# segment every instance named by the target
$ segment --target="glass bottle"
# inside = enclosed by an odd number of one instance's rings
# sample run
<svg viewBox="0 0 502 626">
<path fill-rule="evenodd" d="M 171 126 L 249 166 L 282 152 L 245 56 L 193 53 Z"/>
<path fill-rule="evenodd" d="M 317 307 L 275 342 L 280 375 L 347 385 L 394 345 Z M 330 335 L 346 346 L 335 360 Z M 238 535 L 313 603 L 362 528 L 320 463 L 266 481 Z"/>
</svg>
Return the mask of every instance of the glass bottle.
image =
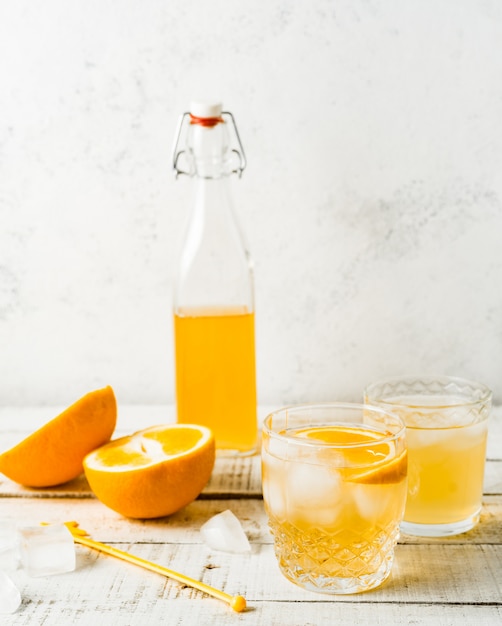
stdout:
<svg viewBox="0 0 502 626">
<path fill-rule="evenodd" d="M 223 111 L 220 103 L 192 103 L 189 113 L 181 115 L 173 155 L 173 163 L 176 174 L 187 174 L 194 179 L 195 196 L 180 256 L 174 288 L 174 323 L 177 421 L 183 423 L 197 423 L 210 427 L 214 433 L 218 450 L 238 454 L 250 454 L 256 450 L 257 432 L 253 275 L 251 258 L 233 209 L 228 187 L 230 173 L 242 174 L 245 164 L 245 157 L 233 116 Z M 186 148 L 178 151 L 183 136 Z M 238 144 L 238 149 L 231 149 L 231 139 Z"/>
</svg>

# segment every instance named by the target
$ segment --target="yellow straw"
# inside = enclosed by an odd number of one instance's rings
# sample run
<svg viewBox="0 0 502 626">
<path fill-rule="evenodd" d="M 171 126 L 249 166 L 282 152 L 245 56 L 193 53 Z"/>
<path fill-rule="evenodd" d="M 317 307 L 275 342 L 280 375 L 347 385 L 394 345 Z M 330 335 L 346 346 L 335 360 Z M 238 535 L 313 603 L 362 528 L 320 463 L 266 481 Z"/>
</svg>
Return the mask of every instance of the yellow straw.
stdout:
<svg viewBox="0 0 502 626">
<path fill-rule="evenodd" d="M 65 524 L 72 534 L 75 542 L 97 550 L 123 560 L 137 565 L 143 568 L 170 578 L 176 580 L 181 583 L 197 589 L 228 604 L 235 612 L 243 612 L 246 608 L 246 599 L 242 596 L 233 596 L 208 585 L 179 573 L 107 545 L 93 540 L 87 537 L 88 533 L 84 530 L 78 527 L 78 522 L 65 522 Z"/>
</svg>

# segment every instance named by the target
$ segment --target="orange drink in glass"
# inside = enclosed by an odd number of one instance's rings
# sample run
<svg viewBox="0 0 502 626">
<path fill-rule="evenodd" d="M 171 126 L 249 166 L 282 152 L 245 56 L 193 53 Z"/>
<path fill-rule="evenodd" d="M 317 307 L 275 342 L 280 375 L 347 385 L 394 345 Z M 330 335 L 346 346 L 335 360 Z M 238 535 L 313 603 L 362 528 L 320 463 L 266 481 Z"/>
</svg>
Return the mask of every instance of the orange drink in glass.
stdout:
<svg viewBox="0 0 502 626">
<path fill-rule="evenodd" d="M 491 406 L 491 391 L 480 383 L 452 377 L 400 377 L 372 384 L 365 390 L 365 401 L 398 413 L 406 424 L 409 459 L 408 495 L 402 528 L 404 533 L 421 536 L 445 536 L 461 533 L 473 528 L 479 519 L 483 488 L 488 418 Z"/>
<path fill-rule="evenodd" d="M 381 584 L 390 574 L 406 497 L 407 454 L 405 443 L 405 427 L 399 417 L 381 409 L 360 405 L 336 403 L 285 408 L 269 415 L 264 422 L 262 445 L 262 472 L 264 501 L 280 569 L 288 579 L 306 589 L 333 594 L 345 594 L 369 590 Z"/>
</svg>

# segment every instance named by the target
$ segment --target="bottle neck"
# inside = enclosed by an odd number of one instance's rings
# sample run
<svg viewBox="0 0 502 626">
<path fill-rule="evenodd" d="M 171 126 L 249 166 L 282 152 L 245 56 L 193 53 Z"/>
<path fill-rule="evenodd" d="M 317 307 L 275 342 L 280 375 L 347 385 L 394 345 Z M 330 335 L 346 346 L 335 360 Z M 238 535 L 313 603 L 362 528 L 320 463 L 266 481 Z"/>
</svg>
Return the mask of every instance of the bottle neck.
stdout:
<svg viewBox="0 0 502 626">
<path fill-rule="evenodd" d="M 174 306 L 176 311 L 203 309 L 222 310 L 231 308 L 250 313 L 254 311 L 254 296 L 252 262 L 248 247 L 232 205 L 228 177 L 214 178 L 204 178 L 196 175 L 194 188 L 195 196 L 179 260 L 179 264 L 174 293 Z"/>
<path fill-rule="evenodd" d="M 223 121 L 210 126 L 196 123 L 190 125 L 188 137 L 188 152 L 190 160 L 190 169 L 193 176 L 204 179 L 218 179 L 229 175 L 230 171 L 229 164 L 229 149 L 228 134 L 225 123 Z"/>
<path fill-rule="evenodd" d="M 231 199 L 229 193 L 228 182 L 227 178 L 223 177 L 218 178 L 214 177 L 208 177 L 196 176 L 194 189 L 195 195 L 193 208 L 196 216 L 200 219 L 204 219 L 204 223 L 208 220 L 216 219 L 218 215 L 222 215 L 228 212 L 233 213 Z"/>
</svg>

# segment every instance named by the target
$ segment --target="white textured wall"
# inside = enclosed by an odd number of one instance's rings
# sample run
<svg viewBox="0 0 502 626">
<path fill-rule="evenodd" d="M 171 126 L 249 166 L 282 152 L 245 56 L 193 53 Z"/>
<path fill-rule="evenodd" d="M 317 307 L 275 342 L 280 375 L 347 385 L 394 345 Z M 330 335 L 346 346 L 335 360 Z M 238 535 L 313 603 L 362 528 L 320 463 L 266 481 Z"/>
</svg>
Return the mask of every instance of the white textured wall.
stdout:
<svg viewBox="0 0 502 626">
<path fill-rule="evenodd" d="M 497 0 L 246 0 L 182 0 L 19 0 L 0 3 L 0 403 L 65 403 L 97 385 L 112 384 L 122 402 L 171 402 L 174 397 L 173 343 L 170 307 L 173 266 L 190 196 L 190 181 L 174 181 L 170 171 L 170 151 L 177 118 L 194 96 L 218 95 L 236 116 L 250 164 L 242 180 L 234 184 L 234 198 L 254 255 L 256 275 L 258 383 L 260 403 L 359 398 L 364 384 L 386 375 L 405 373 L 446 373 L 478 378 L 493 387 L 498 401 L 502 399 L 502 4 Z"/>
</svg>

